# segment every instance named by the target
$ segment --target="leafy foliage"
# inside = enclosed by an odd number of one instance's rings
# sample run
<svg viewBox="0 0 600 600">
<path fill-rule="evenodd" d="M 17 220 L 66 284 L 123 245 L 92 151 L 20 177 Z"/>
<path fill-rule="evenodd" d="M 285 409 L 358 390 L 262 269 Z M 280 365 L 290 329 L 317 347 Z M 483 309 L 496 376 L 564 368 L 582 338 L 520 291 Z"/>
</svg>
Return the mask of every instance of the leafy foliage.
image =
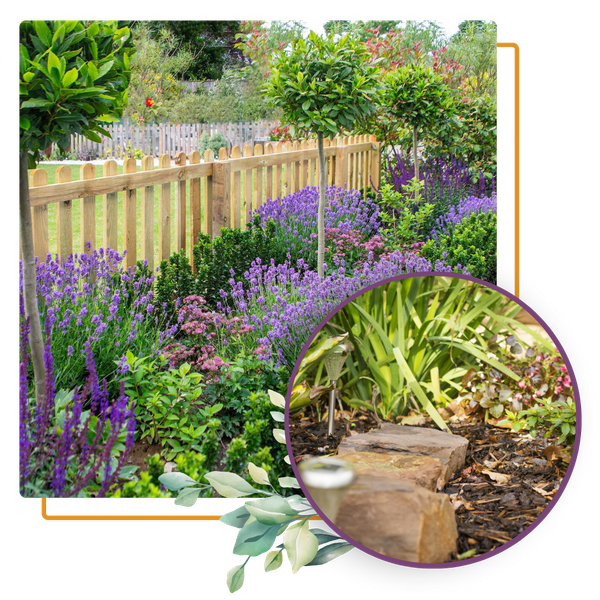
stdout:
<svg viewBox="0 0 600 600">
<path fill-rule="evenodd" d="M 374 97 L 378 86 L 374 68 L 366 63 L 366 50 L 348 35 L 335 42 L 332 36 L 324 39 L 311 32 L 306 40 L 302 38 L 294 40 L 289 54 L 281 51 L 275 53 L 270 63 L 271 75 L 265 87 L 265 92 L 275 105 L 282 109 L 285 122 L 290 124 L 295 133 L 321 133 L 326 136 L 337 135 L 343 128 L 351 129 L 356 121 L 368 116 L 375 111 Z"/>
<path fill-rule="evenodd" d="M 304 566 L 324 564 L 348 552 L 353 546 L 332 533 L 316 528 L 310 529 L 308 518 L 316 514 L 305 498 L 295 494 L 286 498 L 268 488 L 274 489 L 266 470 L 250 461 L 247 467 L 252 484 L 238 475 L 228 472 L 210 472 L 205 477 L 211 486 L 202 485 L 194 479 L 179 473 L 164 474 L 159 479 L 168 489 L 179 492 L 175 504 L 192 507 L 201 491 L 211 487 L 221 496 L 237 498 L 259 494 L 266 497 L 248 501 L 241 507 L 221 517 L 221 521 L 240 530 L 233 549 L 234 554 L 247 557 L 244 563 L 234 567 L 227 573 L 227 584 L 231 593 L 242 588 L 244 577 L 244 568 L 250 558 L 267 553 L 264 565 L 266 573 L 281 567 L 283 551 L 287 554 L 293 574 Z M 270 401 L 279 409 L 285 408 L 285 399 L 278 393 L 269 390 Z M 279 486 L 286 488 L 299 488 L 298 482 L 292 477 L 279 477 Z M 286 444 L 282 429 L 274 429 L 272 434 L 280 444 Z M 280 422 L 283 417 L 283 413 L 273 410 L 272 415 Z M 282 536 L 282 542 L 272 550 L 278 536 Z"/>
<path fill-rule="evenodd" d="M 127 88 L 131 77 L 130 60 L 133 53 L 131 35 L 128 28 L 119 28 L 116 21 L 23 21 L 20 25 L 19 83 L 20 103 L 20 151 L 29 153 L 31 167 L 38 161 L 40 151 L 55 143 L 63 150 L 69 149 L 71 133 L 79 133 L 96 142 L 101 142 L 100 134 L 108 135 L 98 122 L 119 121 L 127 101 Z"/>
<path fill-rule="evenodd" d="M 496 283 L 497 255 L 497 214 L 493 212 L 476 212 L 470 214 L 463 220 L 448 229 L 446 233 L 428 241 L 422 249 L 422 255 L 431 261 L 442 259 L 448 264 L 456 268 L 461 267 L 465 269 L 473 276 L 492 283 Z"/>
<path fill-rule="evenodd" d="M 469 369 L 477 365 L 477 359 L 496 368 L 510 378 L 518 380 L 518 376 L 498 361 L 487 357 L 486 336 L 490 336 L 503 326 L 499 321 L 487 318 L 507 311 L 511 315 L 520 308 L 516 305 L 510 306 L 507 298 L 489 288 L 460 279 L 415 277 L 388 284 L 362 294 L 335 314 L 315 340 L 309 352 L 328 336 L 347 333 L 354 349 L 347 359 L 338 382 L 342 400 L 361 409 L 374 410 L 385 420 L 403 414 L 412 402 L 423 406 L 438 423 L 439 419 L 433 405 L 443 404 L 456 396 L 461 387 L 460 380 Z M 321 362 L 315 360 L 311 369 L 296 380 L 295 386 L 304 382 L 315 391 L 328 384 Z M 320 394 L 312 394 L 314 401 Z M 478 327 L 484 327 L 483 332 L 477 331 Z"/>
<path fill-rule="evenodd" d="M 220 131 L 212 135 L 212 136 L 205 132 L 200 138 L 199 143 L 199 151 L 202 157 L 207 149 L 209 149 L 214 153 L 215 157 L 219 157 L 219 150 L 223 147 L 228 148 L 228 142 L 224 135 Z"/>
<path fill-rule="evenodd" d="M 206 405 L 200 397 L 202 392 L 202 375 L 190 371 L 190 364 L 183 364 L 177 369 L 159 370 L 165 366 L 156 359 L 145 357 L 136 359 L 130 351 L 127 356 L 129 371 L 124 380 L 126 393 L 135 403 L 138 428 L 138 439 L 146 441 L 151 444 L 160 443 L 163 447 L 161 455 L 172 461 L 178 454 L 187 450 L 201 451 L 201 446 L 208 428 L 216 429 L 220 423 L 212 417 L 223 408 L 223 404 Z"/>
</svg>

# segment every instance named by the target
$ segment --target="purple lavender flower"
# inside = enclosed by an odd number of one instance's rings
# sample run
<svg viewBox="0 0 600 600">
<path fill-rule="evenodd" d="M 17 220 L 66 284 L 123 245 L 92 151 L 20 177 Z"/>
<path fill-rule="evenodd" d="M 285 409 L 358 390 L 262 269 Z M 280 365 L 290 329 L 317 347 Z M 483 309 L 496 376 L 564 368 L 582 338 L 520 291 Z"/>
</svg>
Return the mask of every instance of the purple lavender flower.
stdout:
<svg viewBox="0 0 600 600">
<path fill-rule="evenodd" d="M 46 344 L 45 361 L 47 382 L 44 397 L 37 405 L 33 394 L 29 394 L 27 372 L 29 363 L 27 319 L 21 314 L 20 411 L 19 439 L 20 443 L 20 491 L 23 496 L 68 497 L 87 495 L 86 488 L 101 476 L 102 483 L 97 494 L 102 497 L 114 485 L 132 447 L 135 422 L 133 407 L 127 407 L 127 399 L 121 386 L 121 396 L 112 404 L 109 416 L 106 381 L 100 388 L 97 378 L 94 359 L 90 351 L 87 357 L 89 372 L 87 383 L 82 392 L 75 390 L 70 401 L 62 406 L 58 404 L 58 417 L 55 413 L 54 362 L 50 351 L 49 336 Z M 97 394 L 97 403 L 101 407 L 100 414 L 94 421 L 95 433 L 93 441 L 89 442 L 91 411 L 83 411 L 83 406 L 90 388 Z M 119 436 L 126 433 L 126 443 L 124 451 L 119 454 L 116 464 L 111 461 Z M 107 464 L 112 464 L 109 473 L 102 467 Z"/>
<path fill-rule="evenodd" d="M 497 212 L 497 198 L 495 193 L 490 197 L 481 197 L 471 196 L 460 201 L 458 205 L 450 207 L 447 213 L 438 218 L 434 228 L 431 232 L 430 237 L 437 240 L 438 236 L 446 234 L 450 229 L 473 213 L 480 212 Z"/>
</svg>

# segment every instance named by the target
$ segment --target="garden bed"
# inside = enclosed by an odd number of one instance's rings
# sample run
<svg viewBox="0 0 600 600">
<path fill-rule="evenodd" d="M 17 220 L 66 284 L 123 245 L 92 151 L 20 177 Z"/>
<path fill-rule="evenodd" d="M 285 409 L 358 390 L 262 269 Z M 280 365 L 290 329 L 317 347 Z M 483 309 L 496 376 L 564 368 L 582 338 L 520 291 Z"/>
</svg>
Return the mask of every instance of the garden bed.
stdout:
<svg viewBox="0 0 600 600">
<path fill-rule="evenodd" d="M 22 318 L 22 419 L 24 434 L 23 486 L 28 485 L 26 461 L 36 465 L 36 493 L 58 494 L 148 496 L 171 495 L 157 482 L 167 463 L 195 479 L 219 468 L 250 478 L 245 469 L 250 460 L 276 477 L 282 474 L 282 450 L 273 442 L 268 389 L 285 394 L 289 375 L 311 331 L 337 305 L 370 284 L 406 273 L 441 271 L 468 271 L 470 266 L 457 256 L 447 257 L 435 250 L 439 239 L 451 244 L 456 227 L 467 227 L 463 232 L 481 237 L 490 228 L 495 232 L 495 195 L 477 199 L 471 194 L 492 192 L 475 188 L 464 165 L 439 161 L 421 171 L 429 190 L 416 200 L 403 182 L 383 188 L 380 195 L 328 185 L 325 215 L 326 268 L 322 279 L 316 272 L 318 190 L 314 186 L 264 203 L 250 215 L 247 229 L 223 229 L 217 239 L 201 233 L 193 251 L 193 263 L 185 253 L 175 253 L 154 272 L 143 262 L 126 269 L 123 255 L 111 249 L 100 249 L 59 260 L 49 255 L 37 268 L 37 282 L 42 301 L 40 309 L 54 386 L 48 400 L 61 402 L 54 419 L 71 418 L 78 437 L 75 442 L 48 417 L 43 430 L 34 427 L 36 408 L 31 402 L 32 374 L 27 355 L 27 325 Z M 93 458 L 84 451 L 82 460 L 103 466 L 109 455 L 111 463 L 85 490 L 76 485 L 78 466 L 89 409 L 105 432 L 103 440 L 97 439 Z M 129 404 L 128 433 L 115 431 L 109 448 L 110 410 L 97 405 L 95 388 L 107 385 L 103 402 L 109 407 L 118 399 Z M 485 245 L 472 266 L 483 274 L 495 272 L 495 236 L 485 237 Z M 65 452 L 66 467 L 48 462 L 39 447 L 41 439 Z M 92 393 L 79 399 L 74 415 L 66 398 L 88 388 Z"/>
<path fill-rule="evenodd" d="M 558 490 L 566 473 L 570 456 L 568 452 L 553 445 L 555 438 L 532 438 L 528 435 L 481 422 L 449 423 L 452 433 L 466 438 L 469 442 L 465 464 L 462 470 L 454 475 L 441 491 L 449 495 L 455 511 L 458 530 L 458 556 L 472 558 L 499 548 L 519 535 L 535 522 L 547 507 Z M 372 413 L 344 411 L 343 419 L 337 410 L 334 440 L 327 437 L 327 420 L 319 421 L 316 414 L 301 413 L 290 419 L 290 436 L 295 462 L 317 456 L 334 455 L 343 438 L 354 433 L 367 433 L 379 426 Z M 415 416 L 412 422 L 423 427 L 435 427 L 429 418 Z"/>
</svg>

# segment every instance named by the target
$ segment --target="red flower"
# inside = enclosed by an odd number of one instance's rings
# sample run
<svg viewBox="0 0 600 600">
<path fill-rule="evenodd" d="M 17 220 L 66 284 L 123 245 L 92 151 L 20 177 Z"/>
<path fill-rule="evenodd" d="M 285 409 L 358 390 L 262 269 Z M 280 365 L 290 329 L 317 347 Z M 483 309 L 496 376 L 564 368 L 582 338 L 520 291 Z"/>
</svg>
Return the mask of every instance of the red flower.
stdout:
<svg viewBox="0 0 600 600">
<path fill-rule="evenodd" d="M 152 98 L 147 98 L 146 101 L 146 106 L 148 107 L 152 107 L 155 102 Z"/>
</svg>

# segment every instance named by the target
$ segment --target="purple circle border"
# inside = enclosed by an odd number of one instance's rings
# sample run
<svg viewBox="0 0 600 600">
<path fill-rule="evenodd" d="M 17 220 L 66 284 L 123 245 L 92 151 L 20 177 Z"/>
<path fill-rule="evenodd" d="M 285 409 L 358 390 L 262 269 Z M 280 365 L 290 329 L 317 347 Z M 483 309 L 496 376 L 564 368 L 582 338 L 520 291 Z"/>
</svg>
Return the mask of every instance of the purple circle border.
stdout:
<svg viewBox="0 0 600 600">
<path fill-rule="evenodd" d="M 401 566 L 425 569 L 444 569 L 460 567 L 486 560 L 507 550 L 532 532 L 546 517 L 555 506 L 567 486 L 576 462 L 580 445 L 581 427 L 581 405 L 577 381 L 569 359 L 558 339 L 542 318 L 524 302 L 503 288 L 477 278 L 460 274 L 434 271 L 430 272 L 410 273 L 388 278 L 369 285 L 342 302 L 328 313 L 315 329 L 304 345 L 291 374 L 286 395 L 285 418 L 284 424 L 287 449 L 293 471 L 304 494 L 324 522 L 335 532 L 352 545 L 373 557 Z M 467 280 L 485 286 L 501 293 L 519 305 L 535 318 L 550 336 L 568 368 L 573 388 L 577 415 L 575 439 L 571 461 L 559 489 L 538 518 L 521 533 L 501 547 L 477 557 L 449 563 L 420 563 L 405 561 L 383 555 L 357 542 L 348 536 L 328 519 L 320 510 L 308 492 L 301 478 L 293 456 L 289 430 L 289 406 L 292 388 L 302 360 L 312 342 L 320 331 L 337 312 L 366 292 L 392 282 L 415 277 L 447 277 Z"/>
</svg>

